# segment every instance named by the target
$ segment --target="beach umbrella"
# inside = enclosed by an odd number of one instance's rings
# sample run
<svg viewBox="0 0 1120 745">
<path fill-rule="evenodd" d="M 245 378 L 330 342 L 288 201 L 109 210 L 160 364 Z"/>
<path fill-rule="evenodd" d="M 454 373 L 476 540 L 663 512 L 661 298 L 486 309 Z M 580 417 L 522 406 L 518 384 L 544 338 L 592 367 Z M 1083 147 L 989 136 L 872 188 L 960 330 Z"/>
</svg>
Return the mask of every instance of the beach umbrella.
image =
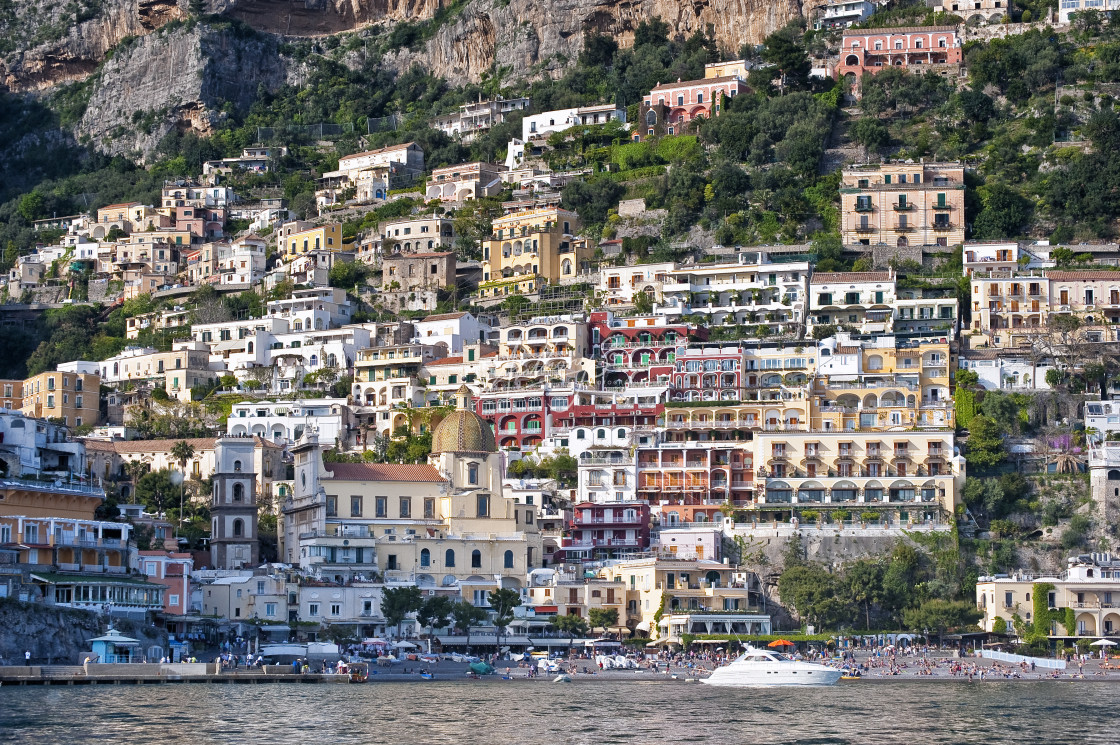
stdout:
<svg viewBox="0 0 1120 745">
<path fill-rule="evenodd" d="M 1117 643 L 1107 639 L 1102 638 L 1091 643 L 1090 646 L 1101 647 L 1107 647 L 1116 646 Z"/>
<path fill-rule="evenodd" d="M 786 640 L 782 639 L 778 639 L 766 645 L 771 648 L 788 647 L 796 646 L 793 642 Z"/>
</svg>

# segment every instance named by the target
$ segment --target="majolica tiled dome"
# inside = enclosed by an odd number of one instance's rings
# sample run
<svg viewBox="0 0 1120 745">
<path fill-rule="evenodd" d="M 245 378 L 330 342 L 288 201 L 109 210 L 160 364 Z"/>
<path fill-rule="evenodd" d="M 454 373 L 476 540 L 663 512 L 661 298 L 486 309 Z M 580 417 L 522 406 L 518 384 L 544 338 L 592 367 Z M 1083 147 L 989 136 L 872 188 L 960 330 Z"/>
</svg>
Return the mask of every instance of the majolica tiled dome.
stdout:
<svg viewBox="0 0 1120 745">
<path fill-rule="evenodd" d="M 449 453 L 490 453 L 497 452 L 496 440 L 491 425 L 471 409 L 471 391 L 464 384 L 456 393 L 458 408 L 444 419 L 434 430 L 432 441 L 432 454 Z"/>
</svg>

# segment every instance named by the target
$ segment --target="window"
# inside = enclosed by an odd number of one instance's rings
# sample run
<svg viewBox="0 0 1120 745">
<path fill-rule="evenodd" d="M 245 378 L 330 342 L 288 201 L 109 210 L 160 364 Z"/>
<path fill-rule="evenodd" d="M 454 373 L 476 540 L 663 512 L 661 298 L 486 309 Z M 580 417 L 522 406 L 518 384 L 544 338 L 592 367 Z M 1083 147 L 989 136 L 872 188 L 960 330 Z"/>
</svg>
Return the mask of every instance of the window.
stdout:
<svg viewBox="0 0 1120 745">
<path fill-rule="evenodd" d="M 350 513 L 351 517 L 362 517 L 362 496 L 351 496 L 351 509 Z"/>
<path fill-rule="evenodd" d="M 455 568 L 455 554 L 453 549 L 447 549 L 445 553 L 445 568 Z"/>
<path fill-rule="evenodd" d="M 234 472 L 240 472 L 242 469 L 242 464 L 240 460 L 235 460 L 234 463 Z"/>
<path fill-rule="evenodd" d="M 375 499 L 375 518 L 383 518 L 387 517 L 387 497 L 381 496 L 377 496 Z"/>
<path fill-rule="evenodd" d="M 471 568 L 482 568 L 481 556 L 481 552 L 477 549 L 472 551 L 471 558 Z"/>
<path fill-rule="evenodd" d="M 400 518 L 411 518 L 411 497 L 400 497 Z"/>
<path fill-rule="evenodd" d="M 240 519 L 236 519 L 233 523 L 233 535 L 236 537 L 242 537 L 244 532 L 244 522 Z"/>
<path fill-rule="evenodd" d="M 433 519 L 435 516 L 435 498 L 424 498 L 423 509 L 423 515 L 425 519 Z"/>
<path fill-rule="evenodd" d="M 472 485 L 478 485 L 478 465 L 473 463 L 468 465 L 468 483 Z"/>
<path fill-rule="evenodd" d="M 477 517 L 490 517 L 489 502 L 489 495 L 478 495 L 477 500 Z"/>
<path fill-rule="evenodd" d="M 336 617 L 341 615 L 341 604 L 333 603 L 330 605 L 331 611 L 331 615 Z"/>
<path fill-rule="evenodd" d="M 508 569 L 514 569 L 514 556 L 512 550 L 508 550 L 504 552 L 503 568 Z"/>
<path fill-rule="evenodd" d="M 337 497 L 329 495 L 326 498 L 326 513 L 327 517 L 333 517 L 337 516 Z"/>
<path fill-rule="evenodd" d="M 308 615 L 311 617 L 318 617 L 320 609 L 320 603 L 310 603 L 308 607 Z"/>
<path fill-rule="evenodd" d="M 232 496 L 234 502 L 242 502 L 244 497 L 244 485 L 240 483 L 236 483 L 233 485 Z"/>
</svg>

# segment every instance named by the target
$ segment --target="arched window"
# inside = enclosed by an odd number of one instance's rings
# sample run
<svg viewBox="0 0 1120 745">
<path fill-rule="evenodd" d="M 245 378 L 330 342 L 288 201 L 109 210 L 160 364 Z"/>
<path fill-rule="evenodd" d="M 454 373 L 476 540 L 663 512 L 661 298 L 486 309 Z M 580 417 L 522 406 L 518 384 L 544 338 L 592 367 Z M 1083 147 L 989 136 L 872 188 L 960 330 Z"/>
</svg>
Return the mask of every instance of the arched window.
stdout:
<svg viewBox="0 0 1120 745">
<path fill-rule="evenodd" d="M 431 563 L 431 555 L 429 549 L 426 548 L 421 550 L 420 557 L 420 567 L 430 567 Z"/>
<path fill-rule="evenodd" d="M 567 275 L 571 275 L 572 273 L 573 265 L 571 261 L 566 258 L 562 263 L 562 274 Z"/>
<path fill-rule="evenodd" d="M 478 465 L 473 463 L 468 465 L 468 483 L 472 485 L 478 485 Z"/>
<path fill-rule="evenodd" d="M 233 487 L 232 493 L 234 502 L 242 502 L 244 497 L 244 486 L 240 483 L 236 483 Z"/>
<path fill-rule="evenodd" d="M 504 560 L 503 564 L 504 568 L 509 569 L 514 569 L 514 556 L 512 550 L 507 550 L 504 554 Z"/>
<path fill-rule="evenodd" d="M 247 352 L 251 355 L 254 351 L 254 342 L 250 341 L 247 345 Z"/>
<path fill-rule="evenodd" d="M 450 568 L 455 568 L 455 554 L 453 549 L 447 549 L 445 553 L 445 567 Z"/>
<path fill-rule="evenodd" d="M 471 568 L 481 568 L 481 552 L 477 549 L 472 551 L 471 558 Z"/>
<path fill-rule="evenodd" d="M 656 124 L 657 118 L 655 111 L 649 110 L 646 116 L 646 122 L 648 126 L 652 126 Z"/>
<path fill-rule="evenodd" d="M 240 460 L 235 460 L 234 463 L 234 471 L 239 473 L 242 469 L 242 464 Z"/>
<path fill-rule="evenodd" d="M 233 523 L 233 535 L 236 537 L 240 537 L 244 535 L 244 524 L 242 519 L 236 519 Z"/>
</svg>

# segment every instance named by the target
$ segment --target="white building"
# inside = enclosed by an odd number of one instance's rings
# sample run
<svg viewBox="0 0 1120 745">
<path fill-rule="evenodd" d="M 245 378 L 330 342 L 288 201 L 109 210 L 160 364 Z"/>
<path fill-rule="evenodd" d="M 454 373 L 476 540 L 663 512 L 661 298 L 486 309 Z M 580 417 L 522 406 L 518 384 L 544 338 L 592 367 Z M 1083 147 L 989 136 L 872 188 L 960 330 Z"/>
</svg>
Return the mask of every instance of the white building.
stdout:
<svg viewBox="0 0 1120 745">
<path fill-rule="evenodd" d="M 267 304 L 267 318 L 279 318 L 288 321 L 291 331 L 314 330 L 323 330 L 340 326 L 350 322 L 351 310 L 345 290 L 336 288 L 313 288 L 293 291 L 291 298 L 271 301 Z"/>
<path fill-rule="evenodd" d="M 292 401 L 248 401 L 235 404 L 227 421 L 227 434 L 238 436 L 258 435 L 278 443 L 291 443 L 300 439 L 307 430 L 312 429 L 318 433 L 319 443 L 326 448 L 334 447 L 344 434 L 347 399 L 318 399 L 300 399 Z"/>
<path fill-rule="evenodd" d="M 414 323 L 414 342 L 433 346 L 444 345 L 448 354 L 463 354 L 464 344 L 473 344 L 486 341 L 492 328 L 486 323 L 467 312 L 456 312 L 446 314 L 432 315 Z"/>
<path fill-rule="evenodd" d="M 874 13 L 876 6 L 868 0 L 832 0 L 816 8 L 817 15 L 814 27 L 816 30 L 846 28 L 864 21 Z"/>
<path fill-rule="evenodd" d="M 625 124 L 626 120 L 626 112 L 625 108 L 609 104 L 557 110 L 525 116 L 522 120 L 522 142 L 546 138 L 553 133 L 567 130 L 573 126 L 603 124 L 613 120 Z"/>
<path fill-rule="evenodd" d="M 68 428 L 44 420 L 25 416 L 21 412 L 8 409 L 0 409 L 0 459 L 7 465 L 6 472 L 9 476 L 31 475 L 83 473 L 86 468 L 86 452 L 84 443 L 70 440 Z"/>
<path fill-rule="evenodd" d="M 252 285 L 261 280 L 265 272 L 267 252 L 267 241 L 256 235 L 248 235 L 228 245 L 222 244 L 217 251 L 218 271 L 221 285 Z"/>
</svg>

